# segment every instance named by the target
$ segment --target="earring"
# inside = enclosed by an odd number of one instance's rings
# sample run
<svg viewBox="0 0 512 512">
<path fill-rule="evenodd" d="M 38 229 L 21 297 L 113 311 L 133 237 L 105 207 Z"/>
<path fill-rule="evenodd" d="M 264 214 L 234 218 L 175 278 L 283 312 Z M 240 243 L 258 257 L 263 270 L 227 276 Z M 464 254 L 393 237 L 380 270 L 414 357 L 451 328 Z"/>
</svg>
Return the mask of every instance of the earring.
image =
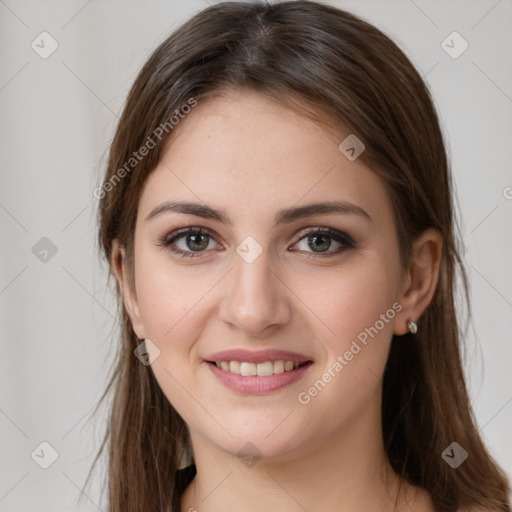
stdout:
<svg viewBox="0 0 512 512">
<path fill-rule="evenodd" d="M 418 327 L 417 323 L 414 321 L 409 319 L 407 322 L 407 326 L 410 333 L 415 334 L 417 333 Z"/>
</svg>

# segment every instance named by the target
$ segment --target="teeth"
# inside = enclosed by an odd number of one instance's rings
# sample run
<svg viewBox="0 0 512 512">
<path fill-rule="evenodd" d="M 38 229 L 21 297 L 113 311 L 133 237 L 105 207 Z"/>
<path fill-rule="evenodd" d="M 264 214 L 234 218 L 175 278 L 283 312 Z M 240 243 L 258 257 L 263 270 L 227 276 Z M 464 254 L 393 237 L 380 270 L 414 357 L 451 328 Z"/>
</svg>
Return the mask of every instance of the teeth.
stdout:
<svg viewBox="0 0 512 512">
<path fill-rule="evenodd" d="M 260 366 L 253 363 L 245 362 L 241 362 L 240 365 L 240 374 L 244 376 L 253 376 L 257 374 L 257 366 Z"/>
<path fill-rule="evenodd" d="M 278 361 L 268 361 L 261 363 L 257 363 L 234 361 L 225 361 L 215 362 L 215 365 L 225 371 L 244 376 L 269 376 L 274 374 L 278 374 L 291 371 L 299 367 L 301 363 L 292 361 L 276 360 Z"/>
<path fill-rule="evenodd" d="M 285 370 L 285 365 L 284 361 L 280 360 L 276 361 L 275 361 L 273 365 L 273 370 L 274 374 L 279 374 L 284 372 Z"/>
<path fill-rule="evenodd" d="M 237 361 L 230 361 L 229 364 L 229 370 L 231 373 L 240 374 L 241 372 L 241 363 Z"/>
<path fill-rule="evenodd" d="M 257 375 L 260 376 L 268 376 L 273 375 L 274 371 L 273 363 L 269 361 L 268 362 L 260 363 L 256 365 Z"/>
</svg>

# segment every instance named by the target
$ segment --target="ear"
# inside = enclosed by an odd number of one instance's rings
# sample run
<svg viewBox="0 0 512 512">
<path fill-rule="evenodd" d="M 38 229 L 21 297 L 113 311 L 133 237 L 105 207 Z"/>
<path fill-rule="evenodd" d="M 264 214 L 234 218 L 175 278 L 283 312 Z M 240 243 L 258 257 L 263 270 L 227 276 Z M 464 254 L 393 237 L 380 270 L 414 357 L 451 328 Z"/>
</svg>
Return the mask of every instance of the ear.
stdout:
<svg viewBox="0 0 512 512">
<path fill-rule="evenodd" d="M 139 339 L 146 339 L 145 330 L 141 318 L 136 295 L 134 278 L 129 270 L 124 247 L 120 243 L 118 239 L 114 239 L 112 247 L 111 260 L 111 265 L 115 276 L 121 290 L 124 304 L 131 321 L 134 332 Z"/>
<path fill-rule="evenodd" d="M 403 308 L 395 317 L 394 334 L 401 335 L 408 333 L 407 323 L 409 319 L 419 323 L 418 320 L 432 300 L 438 282 L 443 244 L 442 236 L 439 231 L 433 228 L 429 228 L 413 241 L 412 254 L 412 260 L 408 269 L 404 269 L 399 295 L 397 299 Z"/>
</svg>

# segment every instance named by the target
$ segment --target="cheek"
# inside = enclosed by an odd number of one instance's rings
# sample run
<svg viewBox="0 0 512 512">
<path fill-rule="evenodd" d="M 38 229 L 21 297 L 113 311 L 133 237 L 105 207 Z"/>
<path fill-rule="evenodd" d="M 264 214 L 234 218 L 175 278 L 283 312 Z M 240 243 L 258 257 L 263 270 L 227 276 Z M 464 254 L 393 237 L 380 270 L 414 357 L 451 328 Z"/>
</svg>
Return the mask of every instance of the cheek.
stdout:
<svg viewBox="0 0 512 512">
<path fill-rule="evenodd" d="M 140 313 L 147 337 L 155 343 L 159 350 L 158 357 L 151 363 L 151 370 L 160 388 L 168 400 L 187 423 L 194 423 L 204 415 L 204 411 L 192 397 L 197 397 L 201 401 L 201 394 L 195 389 L 196 383 L 197 360 L 193 358 L 194 353 L 194 345 L 204 328 L 204 321 L 210 316 L 205 310 L 207 303 L 205 295 L 215 282 L 211 275 L 203 277 L 197 267 L 188 269 L 179 268 L 157 258 L 139 258 L 139 267 L 136 271 L 137 281 L 137 297 Z"/>
<path fill-rule="evenodd" d="M 140 257 L 136 264 L 136 276 L 137 300 L 141 317 L 148 337 L 165 346 L 182 338 L 179 333 L 190 327 L 196 330 L 201 327 L 200 319 L 204 317 L 200 312 L 207 294 L 216 284 L 218 277 L 212 271 L 208 271 L 200 266 L 186 267 L 181 267 L 166 260 L 166 256 L 158 255 L 148 255 L 141 251 Z M 188 338 L 193 337 L 193 333 L 189 333 Z"/>
<path fill-rule="evenodd" d="M 326 354 L 325 361 L 317 369 L 307 385 L 314 388 L 304 388 L 303 402 L 314 399 L 324 403 L 332 401 L 344 406 L 338 413 L 344 415 L 354 408 L 362 407 L 377 389 L 386 363 L 393 332 L 393 325 L 397 312 L 402 306 L 395 301 L 396 280 L 398 276 L 398 267 L 390 262 L 367 254 L 364 262 L 336 271 L 331 271 L 327 286 L 320 291 L 309 292 L 305 300 L 313 311 L 329 329 L 322 328 L 318 335 L 318 344 L 324 346 Z M 322 393 L 322 398 L 314 398 Z M 303 288 L 311 290 L 311 286 Z"/>
<path fill-rule="evenodd" d="M 331 269 L 324 277 L 318 276 L 314 280 L 317 284 L 312 283 L 310 279 L 301 278 L 303 292 L 301 295 L 313 314 L 325 324 L 326 329 L 321 331 L 337 342 L 330 344 L 332 349 L 341 349 L 367 328 L 371 327 L 378 321 L 378 330 L 384 332 L 386 337 L 392 330 L 392 320 L 397 312 L 391 308 L 394 302 L 398 275 L 397 268 L 381 260 L 377 256 L 373 257 L 368 253 L 365 258 L 361 258 L 357 264 Z M 384 324 L 378 320 L 385 314 Z"/>
</svg>

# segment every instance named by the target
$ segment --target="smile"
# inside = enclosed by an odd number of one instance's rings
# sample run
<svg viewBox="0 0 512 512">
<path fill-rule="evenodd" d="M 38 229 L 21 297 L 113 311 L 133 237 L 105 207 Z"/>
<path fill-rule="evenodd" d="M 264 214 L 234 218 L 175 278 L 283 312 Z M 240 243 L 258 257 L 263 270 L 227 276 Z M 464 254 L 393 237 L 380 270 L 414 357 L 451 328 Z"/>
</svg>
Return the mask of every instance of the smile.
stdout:
<svg viewBox="0 0 512 512">
<path fill-rule="evenodd" d="M 272 393 L 284 388 L 300 380 L 313 364 L 312 360 L 302 361 L 296 361 L 277 359 L 257 363 L 245 361 L 232 360 L 214 361 L 205 361 L 216 380 L 232 391 L 245 395 L 263 395 Z"/>
<path fill-rule="evenodd" d="M 258 363 L 231 360 L 233 361 L 217 361 L 213 363 L 224 371 L 243 376 L 257 376 L 264 377 L 292 371 L 303 364 L 307 364 L 309 362 L 301 363 L 296 361 L 286 360 L 281 360 L 269 361 Z"/>
</svg>

